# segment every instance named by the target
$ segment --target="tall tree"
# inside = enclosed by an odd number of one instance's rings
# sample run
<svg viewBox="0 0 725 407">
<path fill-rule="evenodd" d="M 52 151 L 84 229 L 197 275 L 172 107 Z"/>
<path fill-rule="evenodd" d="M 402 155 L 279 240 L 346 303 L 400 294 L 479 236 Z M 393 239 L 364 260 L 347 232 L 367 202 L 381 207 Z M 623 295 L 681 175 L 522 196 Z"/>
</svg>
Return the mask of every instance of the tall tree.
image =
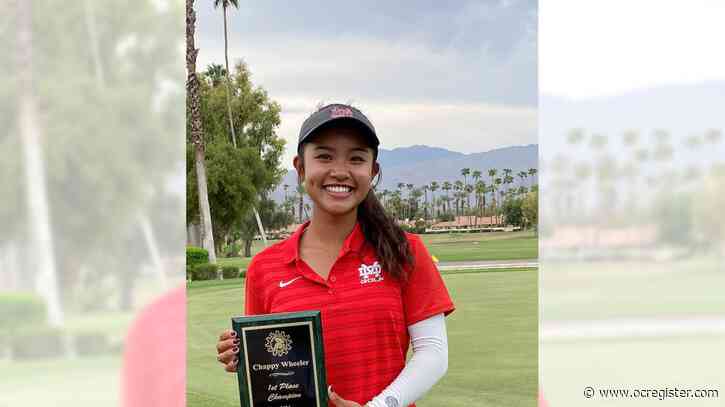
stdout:
<svg viewBox="0 0 725 407">
<path fill-rule="evenodd" d="M 213 87 L 217 86 L 222 83 L 225 79 L 227 75 L 227 71 L 222 65 L 213 63 L 209 65 L 204 73 L 205 78 L 209 81 L 211 86 Z"/>
<path fill-rule="evenodd" d="M 444 192 L 445 192 L 446 196 L 446 200 L 444 201 L 447 205 L 444 205 L 444 212 L 447 214 L 450 210 L 450 201 L 449 192 L 452 188 L 452 184 L 448 181 L 444 181 L 442 187 L 441 187 Z"/>
<path fill-rule="evenodd" d="M 533 179 L 536 175 L 538 171 L 536 168 L 529 168 L 527 173 L 530 178 L 531 176 L 531 182 L 529 186 L 529 188 L 530 190 L 532 186 L 534 181 Z"/>
<path fill-rule="evenodd" d="M 425 184 L 422 188 L 424 195 L 424 220 L 428 221 L 428 202 L 427 193 L 430 189 L 429 185 Z"/>
<path fill-rule="evenodd" d="M 486 183 L 481 180 L 476 183 L 475 189 L 476 187 L 476 192 L 478 199 L 478 205 L 477 207 L 482 218 L 484 215 L 484 211 L 486 202 L 485 200 L 485 196 L 487 189 Z"/>
<path fill-rule="evenodd" d="M 304 200 L 304 195 L 305 191 L 304 187 L 301 183 L 297 185 L 296 191 L 298 195 L 298 223 L 302 224 L 303 220 Z"/>
<path fill-rule="evenodd" d="M 438 211 L 437 208 L 437 202 L 435 199 L 435 191 L 439 190 L 439 185 L 437 181 L 432 181 L 429 186 L 431 193 L 431 200 L 433 207 L 433 219 L 437 218 Z"/>
<path fill-rule="evenodd" d="M 224 34 L 225 56 L 226 78 L 227 101 L 228 109 L 228 115 L 231 134 L 234 147 L 237 146 L 236 138 L 233 120 L 231 104 L 229 71 L 228 50 L 228 40 L 227 17 L 227 9 L 231 3 L 231 5 L 238 9 L 238 0 L 213 0 L 214 4 L 214 8 L 218 8 L 221 4 L 223 10 L 224 24 Z"/>
<path fill-rule="evenodd" d="M 216 263 L 216 256 L 207 186 L 207 181 L 205 163 L 205 148 L 202 129 L 199 83 L 196 71 L 196 58 L 199 50 L 195 48 L 194 38 L 196 17 L 193 8 L 193 0 L 186 0 L 186 46 L 187 84 L 187 119 L 189 123 L 191 141 L 194 147 L 194 151 L 196 175 L 202 231 L 202 245 L 209 253 L 209 259 L 211 263 Z"/>
<path fill-rule="evenodd" d="M 490 186 L 490 190 L 492 195 L 491 203 L 492 211 L 492 216 L 496 216 L 496 187 L 495 178 L 498 172 L 498 170 L 494 168 L 488 170 L 488 174 L 491 180 Z"/>
<path fill-rule="evenodd" d="M 24 167 L 26 178 L 30 231 L 30 235 L 39 270 L 35 284 L 46 302 L 49 322 L 52 326 L 61 326 L 64 321 L 64 315 L 62 310 L 50 223 L 46 182 L 39 118 L 33 88 L 35 87 L 33 77 L 33 55 L 32 2 L 17 1 L 17 49 L 19 104 L 18 108 L 19 122 L 19 133 L 24 155 Z"/>
<path fill-rule="evenodd" d="M 454 195 L 456 198 L 456 216 L 460 216 L 461 212 L 461 208 L 463 205 L 463 199 L 465 195 L 463 182 L 457 179 L 454 183 L 454 190 L 456 191 Z"/>
<path fill-rule="evenodd" d="M 495 184 L 494 193 L 498 190 L 500 195 L 499 196 L 499 207 L 502 205 L 503 201 L 503 196 L 504 192 L 501 187 L 502 183 L 502 178 L 498 177 L 494 179 L 494 186 Z M 501 221 L 501 217 L 499 217 L 498 221 L 500 225 Z M 499 215 L 501 214 L 499 209 Z"/>
<path fill-rule="evenodd" d="M 462 168 L 461 170 L 461 174 L 464 178 L 463 190 L 466 191 L 467 183 L 467 177 L 470 173 L 470 168 Z M 468 198 L 468 194 L 466 194 L 466 202 L 468 207 L 470 208 L 470 203 Z"/>
</svg>

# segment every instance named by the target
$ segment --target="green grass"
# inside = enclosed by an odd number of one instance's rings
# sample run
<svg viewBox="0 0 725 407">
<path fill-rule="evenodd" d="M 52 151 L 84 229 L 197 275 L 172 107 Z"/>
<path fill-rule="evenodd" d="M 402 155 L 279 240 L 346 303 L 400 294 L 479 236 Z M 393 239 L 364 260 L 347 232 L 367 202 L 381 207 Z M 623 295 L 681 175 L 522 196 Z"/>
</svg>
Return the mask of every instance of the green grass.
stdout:
<svg viewBox="0 0 725 407">
<path fill-rule="evenodd" d="M 444 279 L 457 307 L 456 311 L 447 318 L 450 357 L 448 374 L 417 405 L 421 407 L 448 406 L 536 406 L 538 348 L 537 271 L 510 271 L 510 272 L 460 273 L 446 274 Z M 241 314 L 243 307 L 243 279 L 216 282 L 195 282 L 187 291 L 187 406 L 239 406 L 236 375 L 225 373 L 215 358 L 215 345 L 219 332 L 229 327 L 232 316 Z"/>
<path fill-rule="evenodd" d="M 439 261 L 468 261 L 503 260 L 534 259 L 538 257 L 538 237 L 532 232 L 493 232 L 492 233 L 436 234 L 420 235 L 423 241 L 431 254 L 436 256 Z"/>
<path fill-rule="evenodd" d="M 119 405 L 120 395 L 119 373 L 122 363 L 120 355 L 105 355 L 72 359 L 61 358 L 11 362 L 6 360 L 0 361 L 0 406 L 35 406 L 39 405 L 52 406 L 71 406 L 82 407 Z"/>
<path fill-rule="evenodd" d="M 495 260 L 513 260 L 534 259 L 538 257 L 538 237 L 532 232 L 494 232 L 490 233 L 426 234 L 420 236 L 431 254 L 436 256 L 439 261 L 472 261 Z M 222 266 L 232 266 L 246 269 L 252 258 L 232 257 L 231 258 L 217 258 L 218 264 Z M 265 248 L 260 241 L 255 241 L 252 248 L 252 256 Z M 278 241 L 270 241 L 271 245 Z"/>
<path fill-rule="evenodd" d="M 676 262 L 630 261 L 573 262 L 560 263 L 544 262 L 542 271 L 541 288 L 546 295 L 541 304 L 544 320 L 579 320 L 636 317 L 656 317 L 683 318 L 725 315 L 725 297 L 723 293 L 725 278 L 721 260 L 694 258 Z"/>
</svg>

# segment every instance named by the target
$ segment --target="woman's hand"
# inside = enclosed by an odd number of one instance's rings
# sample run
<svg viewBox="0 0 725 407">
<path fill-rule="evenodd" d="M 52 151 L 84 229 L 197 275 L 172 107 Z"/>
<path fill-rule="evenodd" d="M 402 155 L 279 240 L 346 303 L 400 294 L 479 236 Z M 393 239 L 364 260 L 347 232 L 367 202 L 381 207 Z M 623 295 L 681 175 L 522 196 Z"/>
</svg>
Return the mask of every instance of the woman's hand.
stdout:
<svg viewBox="0 0 725 407">
<path fill-rule="evenodd" d="M 238 360 L 239 345 L 240 341 L 236 336 L 236 332 L 229 330 L 225 330 L 220 336 L 217 345 L 217 360 L 224 365 L 224 369 L 228 372 L 236 372 L 237 368 Z"/>
<path fill-rule="evenodd" d="M 336 393 L 332 391 L 331 386 L 328 386 L 329 401 L 330 401 L 337 407 L 363 407 L 363 406 L 353 401 L 346 400 L 342 398 Z"/>
</svg>

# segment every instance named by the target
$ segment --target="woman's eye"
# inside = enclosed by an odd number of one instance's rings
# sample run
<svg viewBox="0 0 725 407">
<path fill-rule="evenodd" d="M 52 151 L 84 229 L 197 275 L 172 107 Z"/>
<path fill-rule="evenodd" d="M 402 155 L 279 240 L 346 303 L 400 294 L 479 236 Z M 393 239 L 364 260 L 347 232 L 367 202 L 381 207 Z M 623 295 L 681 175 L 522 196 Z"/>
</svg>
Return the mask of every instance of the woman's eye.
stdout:
<svg viewBox="0 0 725 407">
<path fill-rule="evenodd" d="M 323 160 L 330 160 L 332 158 L 331 155 L 327 154 L 321 154 L 315 157 L 318 159 Z"/>
<path fill-rule="evenodd" d="M 351 158 L 351 161 L 362 162 L 366 161 L 365 160 L 363 157 L 357 156 L 355 156 Z"/>
</svg>

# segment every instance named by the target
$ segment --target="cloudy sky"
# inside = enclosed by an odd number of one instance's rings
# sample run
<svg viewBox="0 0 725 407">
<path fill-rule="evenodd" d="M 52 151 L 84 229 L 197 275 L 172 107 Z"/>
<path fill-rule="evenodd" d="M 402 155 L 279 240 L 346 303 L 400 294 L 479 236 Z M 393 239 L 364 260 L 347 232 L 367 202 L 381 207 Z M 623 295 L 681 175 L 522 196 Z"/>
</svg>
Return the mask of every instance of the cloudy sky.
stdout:
<svg viewBox="0 0 725 407">
<path fill-rule="evenodd" d="M 596 0 L 540 0 L 540 51 L 540 91 L 545 95 L 576 100 L 604 98 L 629 92 L 671 85 L 695 85 L 707 82 L 725 80 L 725 54 L 722 50 L 722 42 L 725 37 L 725 26 L 722 22 L 725 15 L 725 2 L 709 0 L 668 1 L 654 0 L 612 0 L 604 2 Z"/>
<path fill-rule="evenodd" d="M 382 1 L 348 2 L 307 1 L 303 7 L 291 1 L 240 2 L 240 10 L 229 8 L 229 63 L 243 58 L 251 68 L 253 82 L 265 88 L 282 107 L 282 124 L 278 132 L 294 147 L 300 124 L 319 102 L 351 102 L 362 109 L 375 124 L 385 149 L 424 143 L 466 153 L 484 151 L 503 146 L 537 143 L 537 7 L 535 0 L 486 0 L 449 3 L 437 1 L 393 2 Z M 197 45 L 200 49 L 197 64 L 201 71 L 210 63 L 224 63 L 222 9 L 213 9 L 212 0 L 197 0 Z M 291 147 L 285 160 L 291 161 Z"/>
</svg>

